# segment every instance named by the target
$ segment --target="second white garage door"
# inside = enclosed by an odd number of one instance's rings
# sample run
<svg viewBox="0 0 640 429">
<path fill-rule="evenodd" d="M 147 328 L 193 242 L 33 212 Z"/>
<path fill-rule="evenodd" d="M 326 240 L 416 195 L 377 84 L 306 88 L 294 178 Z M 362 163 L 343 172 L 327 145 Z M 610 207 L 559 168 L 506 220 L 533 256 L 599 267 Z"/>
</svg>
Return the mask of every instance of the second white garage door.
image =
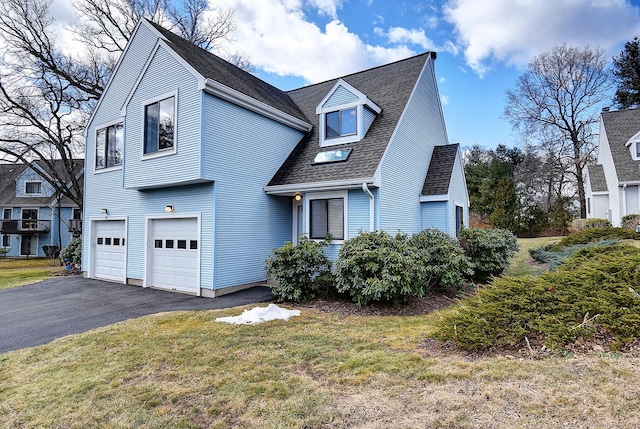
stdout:
<svg viewBox="0 0 640 429">
<path fill-rule="evenodd" d="M 123 282 L 125 281 L 125 251 L 126 247 L 125 239 L 126 233 L 124 220 L 111 220 L 107 221 L 97 221 L 93 224 L 94 230 L 94 241 L 93 264 L 94 264 L 93 277 L 101 279 Z"/>
<path fill-rule="evenodd" d="M 151 239 L 149 245 L 150 265 L 148 286 L 197 294 L 199 290 L 199 239 L 197 218 L 181 218 L 179 219 L 155 219 L 150 221 Z"/>
</svg>

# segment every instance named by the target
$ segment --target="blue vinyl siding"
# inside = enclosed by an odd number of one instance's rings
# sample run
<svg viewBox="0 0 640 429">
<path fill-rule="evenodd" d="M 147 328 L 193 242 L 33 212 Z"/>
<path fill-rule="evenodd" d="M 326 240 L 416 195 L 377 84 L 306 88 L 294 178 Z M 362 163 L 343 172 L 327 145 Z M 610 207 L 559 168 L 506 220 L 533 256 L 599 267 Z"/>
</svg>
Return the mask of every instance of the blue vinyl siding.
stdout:
<svg viewBox="0 0 640 429">
<path fill-rule="evenodd" d="M 409 234 L 419 232 L 421 228 L 421 216 L 419 198 L 428 168 L 428 164 L 435 145 L 447 144 L 447 138 L 436 84 L 432 58 L 426 62 L 423 72 L 405 109 L 381 163 L 380 170 L 380 227 L 389 232 L 403 231 Z"/>
<path fill-rule="evenodd" d="M 469 204 L 467 193 L 463 165 L 462 165 L 460 153 L 458 153 L 453 170 L 449 191 L 450 200 L 449 207 L 449 234 L 455 236 L 456 232 L 455 227 L 456 227 L 455 223 L 456 219 L 455 214 L 455 209 L 456 205 L 463 207 L 463 224 L 468 227 L 469 223 L 469 212 L 468 208 Z"/>
<path fill-rule="evenodd" d="M 338 106 L 345 104 L 354 102 L 358 101 L 358 97 L 342 86 L 339 86 L 324 104 L 322 107 L 327 108 Z"/>
<path fill-rule="evenodd" d="M 375 112 L 374 112 L 365 106 L 364 108 L 363 106 L 363 135 L 366 135 L 367 132 L 376 117 L 376 116 Z"/>
<path fill-rule="evenodd" d="M 439 229 L 448 233 L 449 233 L 449 216 L 448 203 L 445 201 L 438 201 L 436 202 L 425 202 L 421 203 L 421 217 L 422 215 L 421 229 L 434 228 Z"/>
<path fill-rule="evenodd" d="M 351 238 L 357 235 L 361 229 L 362 231 L 368 232 L 370 228 L 370 223 L 369 219 L 370 215 L 370 198 L 361 190 L 350 190 L 348 193 L 348 236 L 345 238 Z"/>
<path fill-rule="evenodd" d="M 279 247 L 292 238 L 292 197 L 276 197 L 267 195 L 262 188 L 273 176 L 282 163 L 283 155 L 290 153 L 302 137 L 302 133 L 206 93 L 203 102 L 203 177 L 216 182 L 215 213 L 215 271 L 214 288 L 220 288 L 265 280 L 264 262 L 274 248 Z"/>
<path fill-rule="evenodd" d="M 200 179 L 200 124 L 201 98 L 197 78 L 161 46 L 152 59 L 127 106 L 127 114 L 125 122 L 125 153 L 124 176 L 125 188 L 156 187 L 192 181 Z M 175 139 L 173 143 L 177 153 L 150 159 L 143 159 L 143 140 L 144 106 L 149 100 L 177 89 L 175 122 L 176 130 Z"/>
</svg>

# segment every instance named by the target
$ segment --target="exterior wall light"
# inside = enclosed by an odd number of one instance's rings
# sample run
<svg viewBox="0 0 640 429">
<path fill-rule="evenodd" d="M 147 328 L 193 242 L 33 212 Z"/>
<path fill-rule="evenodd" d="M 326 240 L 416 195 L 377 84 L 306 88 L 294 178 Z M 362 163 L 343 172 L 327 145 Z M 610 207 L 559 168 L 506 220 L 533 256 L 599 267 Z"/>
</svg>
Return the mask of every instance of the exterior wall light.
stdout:
<svg viewBox="0 0 640 429">
<path fill-rule="evenodd" d="M 107 208 L 103 208 L 100 210 L 101 214 L 107 215 L 108 214 L 108 210 Z"/>
<path fill-rule="evenodd" d="M 300 194 L 296 194 L 294 198 L 296 202 L 297 201 L 298 202 L 302 200 L 302 196 Z"/>
<path fill-rule="evenodd" d="M 167 205 L 165 208 L 165 212 L 170 213 L 174 212 L 174 206 L 172 205 Z"/>
</svg>

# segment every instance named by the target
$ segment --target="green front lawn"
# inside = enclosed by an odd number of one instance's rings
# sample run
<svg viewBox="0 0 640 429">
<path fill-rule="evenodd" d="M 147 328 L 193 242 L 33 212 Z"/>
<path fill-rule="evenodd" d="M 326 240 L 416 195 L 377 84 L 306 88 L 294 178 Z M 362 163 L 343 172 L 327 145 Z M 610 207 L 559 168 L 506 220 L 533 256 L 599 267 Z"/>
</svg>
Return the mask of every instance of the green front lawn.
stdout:
<svg viewBox="0 0 640 429">
<path fill-rule="evenodd" d="M 22 286 L 28 284 L 39 282 L 62 270 L 59 260 L 55 259 L 22 259 L 0 258 L 0 289 Z"/>
</svg>

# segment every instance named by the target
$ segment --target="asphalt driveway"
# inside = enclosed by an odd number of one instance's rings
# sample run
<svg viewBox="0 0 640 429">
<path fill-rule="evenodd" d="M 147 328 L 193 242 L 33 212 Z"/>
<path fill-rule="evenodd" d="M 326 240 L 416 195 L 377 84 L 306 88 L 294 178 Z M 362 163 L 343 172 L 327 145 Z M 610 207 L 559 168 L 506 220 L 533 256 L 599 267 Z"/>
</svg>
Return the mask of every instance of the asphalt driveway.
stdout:
<svg viewBox="0 0 640 429">
<path fill-rule="evenodd" d="M 0 290 L 0 353 L 47 343 L 57 338 L 93 329 L 140 316 L 167 311 L 219 309 L 267 301 L 274 299 L 268 287 L 257 287 L 211 299 L 176 293 L 88 279 L 78 276 L 66 276 L 49 279 L 42 282 L 16 288 Z"/>
</svg>

